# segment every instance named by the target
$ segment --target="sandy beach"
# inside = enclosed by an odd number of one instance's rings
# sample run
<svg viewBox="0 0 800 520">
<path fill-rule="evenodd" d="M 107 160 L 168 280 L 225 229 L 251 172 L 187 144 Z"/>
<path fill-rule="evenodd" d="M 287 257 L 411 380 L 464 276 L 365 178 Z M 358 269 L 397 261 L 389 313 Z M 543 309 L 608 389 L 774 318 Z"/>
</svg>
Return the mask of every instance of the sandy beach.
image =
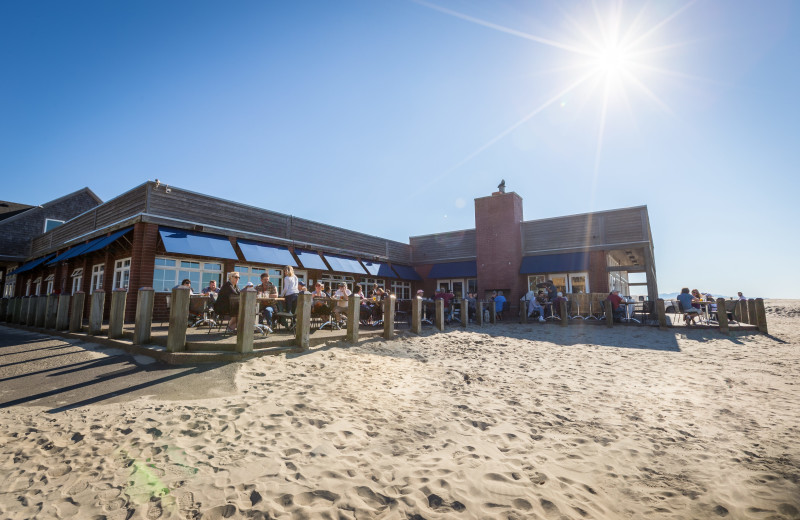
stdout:
<svg viewBox="0 0 800 520">
<path fill-rule="evenodd" d="M 800 519 L 800 300 L 767 301 L 770 335 L 734 332 L 729 338 L 715 331 L 637 327 L 570 326 L 505 324 L 435 333 L 429 327 L 420 338 L 407 334 L 391 342 L 375 339 L 351 346 L 336 341 L 301 354 L 260 358 L 219 370 L 219 389 L 215 392 L 215 371 L 191 374 L 168 385 L 154 384 L 78 406 L 60 404 L 85 401 L 66 392 L 12 405 L 4 393 L 0 418 L 0 517 L 4 519 L 57 518 L 118 519 L 141 518 L 567 518 L 723 518 Z M 96 360 L 121 353 L 81 347 L 33 334 L 24 347 L 0 349 L 0 381 L 32 379 L 38 367 L 15 364 L 43 342 L 60 343 Z"/>
</svg>

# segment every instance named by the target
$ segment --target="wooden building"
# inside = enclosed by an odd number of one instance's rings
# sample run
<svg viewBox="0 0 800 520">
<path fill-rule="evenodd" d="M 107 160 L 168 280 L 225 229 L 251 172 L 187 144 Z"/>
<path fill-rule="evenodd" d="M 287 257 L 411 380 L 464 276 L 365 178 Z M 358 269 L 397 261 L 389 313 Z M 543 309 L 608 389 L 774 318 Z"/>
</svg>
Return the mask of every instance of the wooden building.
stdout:
<svg viewBox="0 0 800 520">
<path fill-rule="evenodd" d="M 298 276 L 308 282 L 322 281 L 330 291 L 340 282 L 361 284 L 366 293 L 377 285 L 393 292 L 401 299 L 409 299 L 419 287 L 428 295 L 443 284 L 461 295 L 470 287 L 480 294 L 493 289 L 505 290 L 513 308 L 530 282 L 551 278 L 564 292 L 607 292 L 614 284 L 627 293 L 627 272 L 647 272 L 647 289 L 652 299 L 657 293 L 652 243 L 646 206 L 641 207 L 522 222 L 522 199 L 515 193 L 498 193 L 475 200 L 476 229 L 412 237 L 408 243 L 398 242 L 148 181 L 29 240 L 25 264 L 4 268 L 17 278 L 12 295 L 34 294 L 30 282 L 39 278 L 51 280 L 53 292 L 68 293 L 129 288 L 126 319 L 133 319 L 138 287 L 154 287 L 157 292 L 155 314 L 158 319 L 167 315 L 166 294 L 183 279 L 188 278 L 197 292 L 212 280 L 222 283 L 225 272 L 241 272 L 240 287 L 251 281 L 257 285 L 263 272 L 280 287 L 282 265 L 293 265 Z"/>
</svg>

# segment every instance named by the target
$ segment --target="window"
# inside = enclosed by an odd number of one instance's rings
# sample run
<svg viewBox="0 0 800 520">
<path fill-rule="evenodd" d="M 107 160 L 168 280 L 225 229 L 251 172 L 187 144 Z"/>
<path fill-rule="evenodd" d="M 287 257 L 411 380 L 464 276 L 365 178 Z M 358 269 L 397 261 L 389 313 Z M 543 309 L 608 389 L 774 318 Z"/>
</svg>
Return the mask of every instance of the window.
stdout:
<svg viewBox="0 0 800 520">
<path fill-rule="evenodd" d="M 528 289 L 532 285 L 543 283 L 551 279 L 557 290 L 561 292 L 565 295 L 569 293 L 588 293 L 590 290 L 588 276 L 587 272 L 580 272 L 578 273 L 555 273 L 531 275 L 528 276 Z"/>
<path fill-rule="evenodd" d="M 436 291 L 438 292 L 440 288 L 445 288 L 453 293 L 458 298 L 466 297 L 465 290 L 471 290 L 477 293 L 477 279 L 437 279 L 436 286 Z"/>
<path fill-rule="evenodd" d="M 234 271 L 240 272 L 240 278 L 238 286 L 241 290 L 249 281 L 258 286 L 261 282 L 260 278 L 263 273 L 267 273 L 271 282 L 275 285 L 279 293 L 282 289 L 283 277 L 283 273 L 282 268 L 272 268 L 256 266 L 236 265 Z M 294 272 L 299 281 L 306 282 L 307 271 L 295 270 Z"/>
<path fill-rule="evenodd" d="M 352 291 L 355 283 L 354 277 L 347 275 L 335 275 L 327 273 L 323 273 L 322 277 L 319 281 L 324 284 L 331 293 L 334 293 L 338 288 L 339 283 L 345 283 L 348 289 Z M 367 290 L 362 283 L 362 287 L 364 290 L 364 294 L 367 295 Z"/>
<path fill-rule="evenodd" d="M 45 233 L 59 226 L 65 222 L 62 220 L 49 219 L 45 219 L 44 227 L 44 231 L 43 232 Z"/>
<path fill-rule="evenodd" d="M 30 279 L 28 279 L 26 283 L 25 296 L 29 296 L 31 293 L 31 284 L 32 280 Z"/>
<path fill-rule="evenodd" d="M 407 300 L 411 298 L 411 283 L 406 281 L 393 281 L 391 286 L 392 292 L 396 295 L 397 299 Z"/>
<path fill-rule="evenodd" d="M 127 258 L 125 259 L 117 260 L 115 263 L 113 282 L 113 288 L 116 289 L 122 288 L 127 289 L 129 284 L 130 274 L 131 258 Z"/>
<path fill-rule="evenodd" d="M 41 288 L 42 280 L 41 276 L 33 280 L 34 287 L 34 291 L 33 294 L 38 297 L 41 293 Z"/>
<path fill-rule="evenodd" d="M 154 290 L 158 292 L 169 292 L 184 279 L 190 279 L 193 292 L 199 292 L 208 285 L 211 280 L 215 280 L 220 287 L 222 282 L 222 271 L 223 267 L 221 263 L 198 260 L 182 260 L 173 258 L 157 257 L 155 263 L 153 282 Z"/>
<path fill-rule="evenodd" d="M 77 268 L 71 273 L 72 285 L 71 294 L 73 295 L 77 292 L 81 290 L 82 285 L 83 273 L 83 268 Z"/>
<path fill-rule="evenodd" d="M 54 285 L 54 278 L 55 278 L 54 274 L 51 274 L 44 279 L 47 283 L 45 293 L 46 294 L 48 295 L 53 293 Z"/>
<path fill-rule="evenodd" d="M 368 298 L 374 290 L 379 287 L 385 290 L 385 281 L 381 279 L 369 278 L 363 278 L 360 283 L 361 283 L 364 293 Z"/>
<path fill-rule="evenodd" d="M 90 294 L 92 294 L 95 290 L 103 288 L 104 278 L 104 264 L 97 264 L 93 266 L 92 273 L 91 283 L 90 288 Z"/>
<path fill-rule="evenodd" d="M 16 281 L 16 275 L 8 275 L 5 280 L 3 292 L 3 297 L 9 298 L 14 297 Z"/>
</svg>

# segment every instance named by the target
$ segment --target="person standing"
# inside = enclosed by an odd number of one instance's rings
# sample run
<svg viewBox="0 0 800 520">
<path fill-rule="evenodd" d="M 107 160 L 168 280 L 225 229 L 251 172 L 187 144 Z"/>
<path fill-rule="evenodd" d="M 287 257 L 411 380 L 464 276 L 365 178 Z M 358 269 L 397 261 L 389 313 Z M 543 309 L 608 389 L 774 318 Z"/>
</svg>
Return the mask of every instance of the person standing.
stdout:
<svg viewBox="0 0 800 520">
<path fill-rule="evenodd" d="M 298 279 L 295 275 L 292 267 L 287 265 L 283 269 L 284 278 L 283 281 L 283 286 L 280 295 L 285 298 L 285 303 L 287 311 L 293 314 L 296 312 L 297 298 L 299 291 L 299 283 Z"/>
</svg>

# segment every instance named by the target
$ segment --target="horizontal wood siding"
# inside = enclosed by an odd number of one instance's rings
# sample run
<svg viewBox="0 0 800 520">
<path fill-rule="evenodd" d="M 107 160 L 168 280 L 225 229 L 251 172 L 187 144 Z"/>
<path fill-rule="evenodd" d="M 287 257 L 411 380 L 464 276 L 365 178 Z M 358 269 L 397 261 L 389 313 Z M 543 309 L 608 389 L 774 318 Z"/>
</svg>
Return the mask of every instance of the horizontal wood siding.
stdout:
<svg viewBox="0 0 800 520">
<path fill-rule="evenodd" d="M 447 261 L 453 259 L 464 259 L 475 258 L 477 254 L 476 239 L 476 231 L 472 229 L 438 234 L 414 237 L 410 238 L 412 254 L 412 259 L 415 264 L 422 263 L 434 263 Z"/>
<path fill-rule="evenodd" d="M 99 206 L 95 211 L 96 216 L 95 225 L 95 229 L 99 229 L 119 221 L 126 217 L 132 216 L 145 211 L 147 191 L 147 185 L 145 185 L 123 194 L 104 205 Z"/>
<path fill-rule="evenodd" d="M 387 241 L 388 245 L 388 257 L 391 262 L 397 263 L 410 264 L 412 260 L 411 255 L 411 247 L 410 245 L 394 241 Z"/>
<path fill-rule="evenodd" d="M 529 253 L 574 248 L 593 247 L 649 240 L 644 231 L 647 219 L 646 208 L 632 208 L 591 214 L 578 215 L 534 221 L 522 222 L 523 253 Z"/>
<path fill-rule="evenodd" d="M 607 244 L 621 243 L 647 240 L 643 232 L 643 218 L 641 209 L 626 209 L 607 213 L 605 216 L 605 239 Z"/>
</svg>

